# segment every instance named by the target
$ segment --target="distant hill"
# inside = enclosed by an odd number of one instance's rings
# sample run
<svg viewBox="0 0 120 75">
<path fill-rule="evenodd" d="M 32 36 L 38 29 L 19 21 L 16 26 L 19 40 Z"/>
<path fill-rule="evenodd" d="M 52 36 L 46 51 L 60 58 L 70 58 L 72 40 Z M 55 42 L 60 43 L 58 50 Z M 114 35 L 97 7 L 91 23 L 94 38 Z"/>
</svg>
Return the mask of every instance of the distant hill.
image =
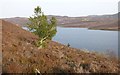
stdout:
<svg viewBox="0 0 120 75">
<path fill-rule="evenodd" d="M 73 17 L 63 16 L 59 16 L 49 15 L 47 16 L 49 20 L 52 16 L 53 16 L 57 18 L 57 24 L 58 26 L 71 27 L 81 27 L 94 29 L 93 28 L 99 29 L 103 28 L 101 29 L 109 29 L 109 27 L 111 30 L 115 30 L 113 29 L 117 30 L 118 28 L 118 20 L 117 22 L 118 18 L 118 14 L 114 14 L 112 15 L 93 15 L 81 17 Z M 20 17 L 16 17 L 14 18 L 4 18 L 4 20 L 17 24 L 21 26 L 27 26 L 25 25 L 30 22 L 29 21 L 27 18 Z M 113 28 L 110 27 L 115 27 Z"/>
<path fill-rule="evenodd" d="M 27 22 L 28 24 L 29 22 L 28 18 L 20 17 L 16 17 L 12 18 L 5 18 L 3 19 L 9 22 L 13 23 L 20 26 L 26 26 Z"/>
</svg>

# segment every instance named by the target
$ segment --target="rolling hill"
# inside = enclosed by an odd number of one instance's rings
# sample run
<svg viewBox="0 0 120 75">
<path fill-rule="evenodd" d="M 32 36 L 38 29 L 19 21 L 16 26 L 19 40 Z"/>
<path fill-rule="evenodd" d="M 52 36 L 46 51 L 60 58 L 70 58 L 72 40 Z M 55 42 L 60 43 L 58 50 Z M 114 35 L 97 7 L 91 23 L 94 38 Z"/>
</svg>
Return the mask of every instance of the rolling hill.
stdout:
<svg viewBox="0 0 120 75">
<path fill-rule="evenodd" d="M 111 15 L 94 15 L 82 17 L 73 17 L 63 16 L 59 16 L 49 15 L 47 16 L 49 20 L 52 16 L 56 17 L 57 21 L 57 25 L 59 26 L 68 27 L 79 27 L 93 29 L 97 29 L 112 30 L 118 30 L 118 14 L 115 14 Z M 16 17 L 14 18 L 5 18 L 4 20 L 14 23 L 21 26 L 27 26 L 25 25 L 30 22 L 29 21 L 27 18 L 20 17 Z"/>
</svg>

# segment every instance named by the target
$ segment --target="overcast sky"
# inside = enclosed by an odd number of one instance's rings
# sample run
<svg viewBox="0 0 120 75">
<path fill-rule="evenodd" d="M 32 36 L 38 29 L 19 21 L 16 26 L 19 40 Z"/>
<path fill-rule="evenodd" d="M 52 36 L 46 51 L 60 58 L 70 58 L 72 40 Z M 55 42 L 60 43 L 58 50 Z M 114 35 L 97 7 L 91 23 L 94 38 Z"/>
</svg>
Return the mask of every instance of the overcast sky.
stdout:
<svg viewBox="0 0 120 75">
<path fill-rule="evenodd" d="M 33 11 L 36 6 L 41 6 L 41 7 L 43 11 L 46 15 L 53 15 L 70 16 L 80 16 L 95 15 L 112 14 L 114 14 L 118 12 L 118 1 L 120 0 L 0 0 L 0 18 L 11 17 L 28 17 L 32 15 L 33 15 Z"/>
</svg>

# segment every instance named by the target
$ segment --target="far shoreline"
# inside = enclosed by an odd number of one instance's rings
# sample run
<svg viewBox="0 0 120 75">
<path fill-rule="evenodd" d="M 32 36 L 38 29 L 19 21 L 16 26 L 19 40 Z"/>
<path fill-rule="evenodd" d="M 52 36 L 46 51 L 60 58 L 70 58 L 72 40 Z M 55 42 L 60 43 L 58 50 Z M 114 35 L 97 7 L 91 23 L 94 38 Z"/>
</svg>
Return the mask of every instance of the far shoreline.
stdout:
<svg viewBox="0 0 120 75">
<path fill-rule="evenodd" d="M 71 28 L 85 28 L 89 30 L 98 30 L 111 31 L 120 31 L 120 29 L 118 28 L 95 28 L 89 27 L 91 28 L 86 27 L 74 26 L 56 26 L 58 27 Z"/>
</svg>

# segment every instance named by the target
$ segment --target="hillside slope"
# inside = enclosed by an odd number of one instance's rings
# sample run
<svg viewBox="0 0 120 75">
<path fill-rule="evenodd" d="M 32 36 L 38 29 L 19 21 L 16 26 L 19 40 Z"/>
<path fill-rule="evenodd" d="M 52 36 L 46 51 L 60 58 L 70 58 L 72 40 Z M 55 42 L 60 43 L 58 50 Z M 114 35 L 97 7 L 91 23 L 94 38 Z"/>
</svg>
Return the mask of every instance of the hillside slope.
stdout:
<svg viewBox="0 0 120 75">
<path fill-rule="evenodd" d="M 48 45 L 47 47 L 43 49 L 39 49 L 34 45 L 36 40 L 39 38 L 35 35 L 27 31 L 26 31 L 19 27 L 13 24 L 6 21 L 2 20 L 2 52 L 3 56 L 2 69 L 3 73 L 34 73 L 38 70 L 42 73 L 69 73 L 67 72 L 76 73 L 86 73 L 93 72 L 112 73 L 117 73 L 118 71 L 118 65 L 117 61 L 114 61 L 106 57 L 99 55 L 96 53 L 80 50 L 68 47 L 64 45 L 60 44 L 56 42 L 50 41 L 48 39 Z"/>
</svg>

